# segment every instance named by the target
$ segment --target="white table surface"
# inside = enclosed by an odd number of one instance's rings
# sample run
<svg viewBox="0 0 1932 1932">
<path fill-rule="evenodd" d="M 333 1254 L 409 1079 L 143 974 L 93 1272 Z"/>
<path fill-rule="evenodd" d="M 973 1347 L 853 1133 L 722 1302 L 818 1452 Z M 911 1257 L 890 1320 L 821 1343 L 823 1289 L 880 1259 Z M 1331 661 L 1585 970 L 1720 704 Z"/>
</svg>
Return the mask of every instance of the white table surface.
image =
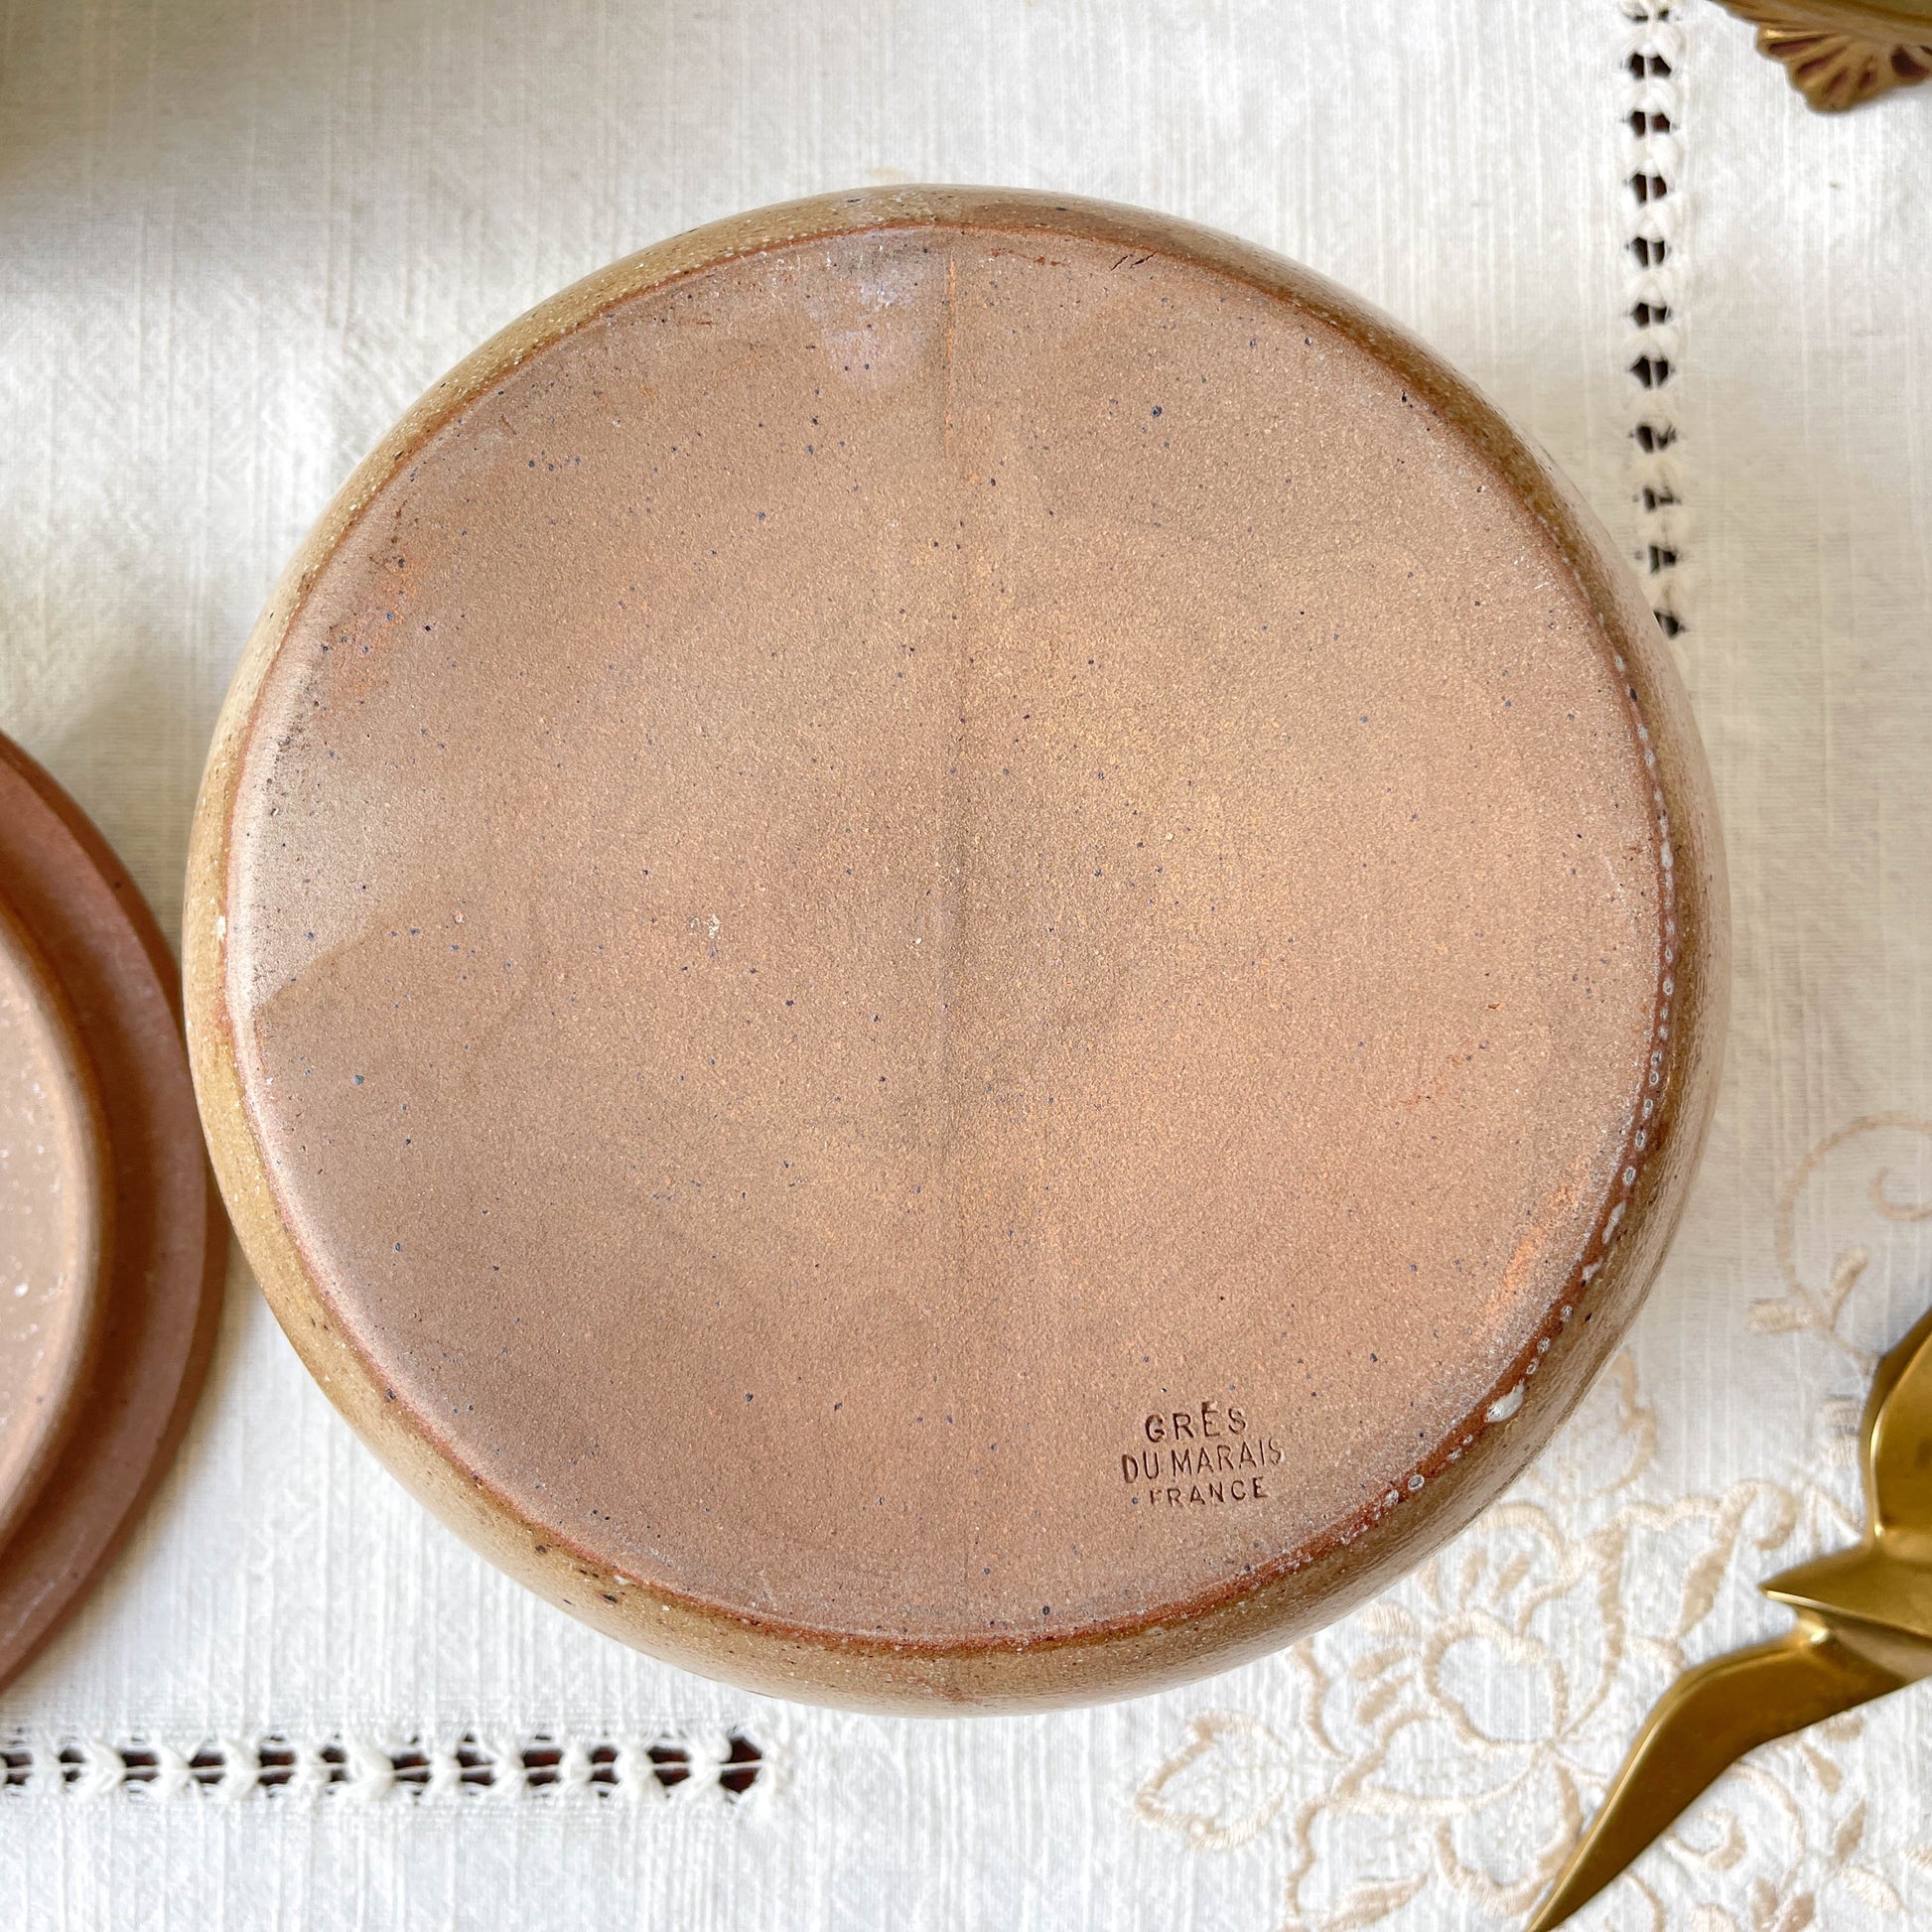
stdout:
<svg viewBox="0 0 1932 1932">
<path fill-rule="evenodd" d="M 804 192 L 916 179 L 1034 184 L 1155 206 L 1269 243 L 1355 287 L 1438 344 L 1553 452 L 1651 578 L 1705 729 L 1728 829 L 1738 961 L 1725 1098 L 1685 1230 L 1623 1356 L 1554 1451 L 1449 1553 L 1376 1604 L 1290 1653 L 1173 1695 L 1046 1720 L 884 1723 L 788 1708 L 701 1682 L 612 1647 L 506 1583 L 407 1500 L 326 1405 L 239 1272 L 197 1426 L 144 1527 L 84 1614 L 0 1702 L 0 1923 L 27 1928 L 795 1927 L 1141 1932 L 1510 1925 L 1598 1793 L 1642 1710 L 1683 1663 L 1782 1626 L 1754 1581 L 1846 1536 L 1858 1500 L 1848 1448 L 1869 1362 L 1932 1299 L 1932 87 L 1832 122 L 1811 116 L 1711 0 L 0 0 L 0 718 L 95 814 L 174 930 L 193 791 L 228 671 L 273 574 L 353 461 L 442 368 L 534 300 L 609 259 L 696 221 Z M 1932 1923 L 1932 1689 L 1763 1751 L 1725 1781 L 1583 1925 L 1779 1932 Z M 745 1796 L 717 1782 L 734 1726 L 765 1754 Z M 694 1774 L 666 1792 L 646 1751 L 676 1739 Z M 522 1763 L 543 1736 L 563 1749 L 558 1780 L 532 1786 Z M 1669 243 L 1662 269 L 1639 268 L 1638 236 Z M 1645 458 L 1639 422 L 1677 439 Z"/>
</svg>

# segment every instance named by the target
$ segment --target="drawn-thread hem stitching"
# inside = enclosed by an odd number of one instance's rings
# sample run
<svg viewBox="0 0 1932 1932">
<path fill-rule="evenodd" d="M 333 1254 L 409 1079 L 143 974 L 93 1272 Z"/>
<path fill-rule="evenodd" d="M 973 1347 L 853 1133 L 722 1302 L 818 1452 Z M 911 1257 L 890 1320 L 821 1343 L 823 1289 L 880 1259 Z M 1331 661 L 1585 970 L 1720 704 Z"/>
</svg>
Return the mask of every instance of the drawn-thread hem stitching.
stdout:
<svg viewBox="0 0 1932 1932">
<path fill-rule="evenodd" d="M 444 1746 L 413 1739 L 397 1746 L 338 1735 L 305 1745 L 277 1732 L 248 1741 L 208 1738 L 187 1747 L 143 1737 L 114 1743 L 92 1738 L 33 1739 L 17 1735 L 0 1744 L 0 1798 L 20 1798 L 32 1793 L 92 1797 L 120 1794 L 154 1797 L 341 1797 L 363 1801 L 428 1795 L 570 1797 L 691 1800 L 709 1795 L 736 1805 L 770 1786 L 769 1752 L 740 1727 L 714 1734 L 668 1733 L 647 1741 L 605 1738 L 586 1741 L 543 1733 L 509 1744 L 491 1743 L 471 1732 Z"/>
<path fill-rule="evenodd" d="M 1681 220 L 1682 101 L 1678 70 L 1682 61 L 1682 32 L 1673 22 L 1675 0 L 1619 0 L 1630 34 L 1624 63 L 1630 81 L 1628 116 L 1630 171 L 1625 181 L 1632 210 L 1627 242 L 1631 264 L 1628 285 L 1635 353 L 1630 364 L 1634 486 L 1638 539 L 1635 558 L 1653 613 L 1666 635 L 1675 638 L 1686 630 L 1682 569 L 1686 556 L 1686 525 L 1677 425 L 1668 390 L 1676 377 L 1682 337 L 1679 239 Z"/>
</svg>

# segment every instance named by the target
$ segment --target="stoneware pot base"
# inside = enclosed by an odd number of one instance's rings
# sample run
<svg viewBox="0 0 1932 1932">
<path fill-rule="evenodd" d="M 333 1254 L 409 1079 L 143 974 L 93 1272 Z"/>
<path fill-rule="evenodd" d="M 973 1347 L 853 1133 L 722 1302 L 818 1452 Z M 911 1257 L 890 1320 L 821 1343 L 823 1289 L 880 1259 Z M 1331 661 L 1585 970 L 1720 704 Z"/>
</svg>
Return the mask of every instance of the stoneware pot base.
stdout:
<svg viewBox="0 0 1932 1932">
<path fill-rule="evenodd" d="M 1632 1314 L 1680 1209 L 1716 1082 L 1725 969 L 1721 862 L 1700 748 L 1656 625 L 1589 515 L 1485 402 L 1386 320 L 1279 258 L 1162 217 L 1028 194 L 914 190 L 797 203 L 679 238 L 567 290 L 453 371 L 355 475 L 277 587 L 230 692 L 199 809 L 187 920 L 191 1037 L 205 1118 L 230 1207 L 283 1325 L 336 1402 L 408 1484 L 511 1573 L 602 1629 L 679 1662 L 787 1694 L 880 1706 L 1026 1706 L 1115 1694 L 1219 1667 L 1335 1615 L 1462 1525 L 1551 1434 Z"/>
</svg>

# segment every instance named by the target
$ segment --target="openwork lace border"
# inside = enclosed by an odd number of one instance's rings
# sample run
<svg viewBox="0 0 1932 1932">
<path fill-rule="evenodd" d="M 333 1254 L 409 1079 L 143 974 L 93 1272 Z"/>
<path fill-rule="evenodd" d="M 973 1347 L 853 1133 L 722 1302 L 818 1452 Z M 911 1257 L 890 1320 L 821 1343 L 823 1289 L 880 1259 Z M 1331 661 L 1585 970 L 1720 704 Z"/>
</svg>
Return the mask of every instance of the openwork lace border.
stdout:
<svg viewBox="0 0 1932 1932">
<path fill-rule="evenodd" d="M 117 1741 L 81 1736 L 9 1736 L 0 1746 L 0 1804 L 29 1799 L 171 1798 L 220 1801 L 312 1799 L 361 1803 L 437 1797 L 485 1802 L 519 1799 L 659 1802 L 737 1809 L 766 1796 L 775 1778 L 770 1749 L 740 1729 L 665 1733 L 651 1738 L 535 1735 L 513 1740 L 487 1739 L 472 1731 L 444 1743 L 415 1738 L 400 1744 L 342 1734 L 307 1741 L 280 1733 L 183 1742 L 145 1736 Z"/>
</svg>

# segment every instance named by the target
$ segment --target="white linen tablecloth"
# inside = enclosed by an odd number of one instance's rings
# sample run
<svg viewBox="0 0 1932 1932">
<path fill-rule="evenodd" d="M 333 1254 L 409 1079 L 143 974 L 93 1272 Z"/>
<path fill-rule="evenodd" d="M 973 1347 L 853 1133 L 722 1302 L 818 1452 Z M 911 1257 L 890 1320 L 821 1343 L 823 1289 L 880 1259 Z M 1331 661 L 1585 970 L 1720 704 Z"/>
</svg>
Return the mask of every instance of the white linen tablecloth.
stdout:
<svg viewBox="0 0 1932 1932">
<path fill-rule="evenodd" d="M 1738 941 L 1724 1102 L 1683 1235 L 1623 1356 L 1553 1452 L 1450 1551 L 1370 1608 L 1275 1659 L 1161 1698 L 1041 1720 L 885 1723 L 786 1707 L 695 1680 L 608 1644 L 504 1582 L 406 1498 L 328 1408 L 240 1272 L 198 1423 L 142 1530 L 86 1611 L 0 1703 L 0 1923 L 23 1928 L 793 1927 L 1129 1932 L 1488 1928 L 1512 1923 L 1599 1791 L 1644 1708 L 1683 1663 L 1783 1626 L 1754 1581 L 1849 1534 L 1859 1501 L 1849 1451 L 1870 1360 L 1932 1298 L 1932 87 L 1832 122 L 1812 116 L 1711 0 L 0 0 L 0 718 L 98 817 L 173 931 L 201 759 L 232 662 L 270 579 L 350 465 L 444 367 L 530 303 L 605 261 L 701 219 L 821 189 L 915 180 L 1035 184 L 1172 209 L 1276 247 L 1358 289 L 1440 345 L 1555 454 L 1645 571 L 1697 703 L 1725 812 Z M 1583 1919 L 1587 1928 L 1842 1932 L 1932 1921 L 1932 1688 L 1759 1752 Z M 747 1791 L 720 1779 L 732 1731 L 761 1753 Z"/>
</svg>

